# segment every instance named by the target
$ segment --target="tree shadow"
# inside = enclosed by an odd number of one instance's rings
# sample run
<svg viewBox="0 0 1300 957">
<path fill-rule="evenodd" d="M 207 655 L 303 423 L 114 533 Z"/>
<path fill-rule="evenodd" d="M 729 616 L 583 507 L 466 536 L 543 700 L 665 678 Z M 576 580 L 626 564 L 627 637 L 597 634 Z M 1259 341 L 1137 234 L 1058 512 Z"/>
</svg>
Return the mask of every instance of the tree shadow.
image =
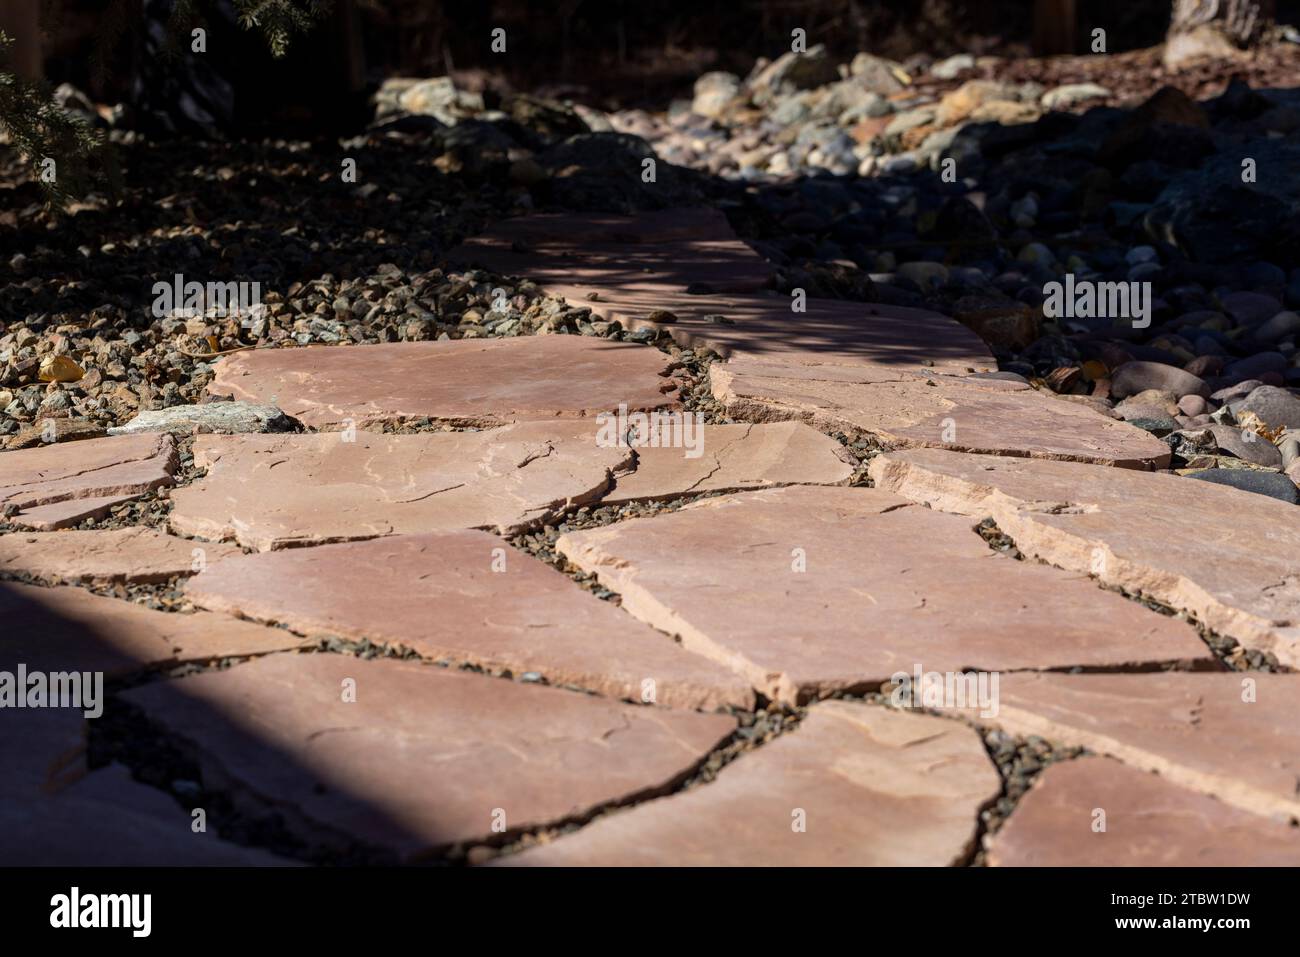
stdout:
<svg viewBox="0 0 1300 957">
<path fill-rule="evenodd" d="M 84 697 L 39 707 L 0 707 L 0 821 L 7 838 L 0 845 L 0 865 L 41 866 L 187 865 L 243 866 L 290 865 L 303 861 L 322 863 L 396 863 L 397 854 L 325 826 L 317 827 L 309 840 L 285 822 L 293 809 L 243 792 L 240 785 L 215 777 L 216 765 L 198 758 L 195 746 L 154 723 L 121 696 L 135 688 L 153 687 L 159 711 L 187 711 L 205 727 L 204 739 L 238 747 L 242 761 L 276 770 L 281 779 L 320 782 L 320 771 L 306 767 L 249 723 L 249 716 L 193 695 L 183 674 L 241 665 L 230 660 L 196 660 L 156 639 L 157 647 L 101 607 L 70 606 L 56 599 L 61 591 L 82 592 L 73 586 L 39 586 L 0 581 L 0 672 L 11 682 L 28 675 L 28 703 L 38 703 L 37 688 L 73 672 L 83 677 Z M 419 846 L 424 839 L 410 832 L 386 811 L 335 778 L 329 782 L 337 803 L 373 823 L 369 832 L 387 832 L 393 846 Z M 252 627 L 218 615 L 212 618 L 239 627 Z M 203 830 L 195 830 L 196 808 L 202 812 Z M 126 604 L 117 598 L 93 598 L 95 602 Z"/>
</svg>

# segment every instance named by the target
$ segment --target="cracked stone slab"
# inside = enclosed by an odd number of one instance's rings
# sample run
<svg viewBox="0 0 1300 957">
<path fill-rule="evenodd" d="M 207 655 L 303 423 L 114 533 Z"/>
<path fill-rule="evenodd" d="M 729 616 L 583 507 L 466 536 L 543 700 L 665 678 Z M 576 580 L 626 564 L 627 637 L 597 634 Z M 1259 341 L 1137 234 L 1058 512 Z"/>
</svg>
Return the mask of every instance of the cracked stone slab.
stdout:
<svg viewBox="0 0 1300 957">
<path fill-rule="evenodd" d="M 736 727 L 733 717 L 641 707 L 568 691 L 392 659 L 365 660 L 338 654 L 275 655 L 224 670 L 140 686 L 122 695 L 160 725 L 189 743 L 208 777 L 283 811 L 288 828 L 390 850 L 407 861 L 461 842 L 484 840 L 587 814 L 595 808 L 663 790 L 685 776 Z"/>
<path fill-rule="evenodd" d="M 615 487 L 601 499 L 603 505 L 661 499 L 706 492 L 747 490 L 790 484 L 837 485 L 848 481 L 855 471 L 838 442 L 801 423 L 783 422 L 764 424 L 720 424 L 699 426 L 699 456 L 690 457 L 686 448 L 635 446 L 637 459 L 634 471 L 616 476 Z"/>
<path fill-rule="evenodd" d="M 114 764 L 93 772 L 58 793 L 22 799 L 0 795 L 0 831 L 7 835 L 0 845 L 0 866 L 287 866 L 296 864 L 262 850 L 244 847 L 219 839 L 215 827 L 199 834 L 192 830 L 192 817 L 167 793 L 133 781 L 125 766 Z"/>
<path fill-rule="evenodd" d="M 1300 576 L 1296 566 L 1300 535 L 1294 506 L 1268 497 L 1173 475 L 1091 467 L 1083 464 L 958 454 L 929 448 L 886 453 L 873 459 L 869 471 L 877 487 L 943 511 L 994 520 L 1026 555 L 1149 597 L 1190 614 L 1210 628 L 1294 667 L 1300 665 Z"/>
<path fill-rule="evenodd" d="M 241 553 L 237 547 L 215 543 L 200 543 L 165 534 L 150 528 L 137 526 L 117 529 L 19 533 L 0 536 L 0 573 L 29 576 L 53 583 L 108 582 L 153 583 L 193 574 L 202 566 Z"/>
<path fill-rule="evenodd" d="M 547 291 L 606 319 L 619 321 L 626 330 L 663 329 L 683 348 L 705 347 L 726 358 L 814 366 L 845 366 L 959 374 L 994 370 L 997 365 L 983 341 L 973 332 L 948 317 L 927 310 L 838 300 L 807 299 L 805 313 L 792 312 L 790 297 L 777 294 L 684 295 L 667 286 L 655 288 L 577 285 L 571 282 L 546 284 Z M 668 325 L 648 319 L 657 310 L 669 311 L 677 319 Z M 588 298 L 593 290 L 599 299 Z"/>
<path fill-rule="evenodd" d="M 212 540 L 236 540 L 242 546 L 262 551 L 302 544 L 320 544 L 397 534 L 484 527 L 508 535 L 537 525 L 570 506 L 594 500 L 610 486 L 612 472 L 630 467 L 632 450 L 597 446 L 593 428 L 529 421 L 484 431 L 391 435 L 357 432 L 349 442 L 347 433 L 199 437 L 194 444 L 195 464 L 210 469 L 205 477 L 173 493 L 174 507 L 169 519 L 172 531 Z"/>
<path fill-rule="evenodd" d="M 1000 712 L 992 722 L 1013 734 L 1036 735 L 1067 746 L 1080 746 L 1118 759 L 1140 770 L 1157 772 L 1168 781 L 1214 797 L 1234 807 L 1271 817 L 1300 818 L 1300 675 L 1257 672 L 1239 673 L 1062 674 L 1022 674 L 1002 676 Z"/>
<path fill-rule="evenodd" d="M 623 609 L 666 633 L 680 635 L 683 646 L 735 669 L 771 699 L 791 703 L 841 690 L 879 686 L 897 672 L 936 671 L 1149 667 L 1175 662 L 1212 667 L 1213 658 L 1192 627 L 1097 587 L 1085 577 L 995 554 L 974 531 L 970 520 L 915 507 L 902 498 L 873 489 L 798 486 L 705 499 L 671 513 L 562 535 L 556 549 L 621 596 Z"/>
<path fill-rule="evenodd" d="M 152 489 L 171 484 L 179 463 L 171 436 L 150 434 L 101 438 L 0 453 L 0 509 L 18 509 L 9 520 L 15 524 L 40 529 L 57 529 L 106 513 L 112 505 L 127 501 Z"/>
<path fill-rule="evenodd" d="M 708 709 L 731 705 L 752 709 L 755 699 L 747 683 L 725 668 L 681 648 L 670 639 L 575 585 L 568 577 L 492 535 L 474 530 L 394 537 L 241 557 L 214 565 L 187 583 L 186 594 L 201 607 L 262 621 L 275 621 L 309 636 L 334 636 L 403 645 L 428 658 L 510 671 L 517 676 L 533 672 L 556 684 L 568 684 L 611 696 L 669 706 Z"/>
<path fill-rule="evenodd" d="M 112 507 L 137 497 L 137 493 L 130 494 L 67 499 L 63 501 L 24 509 L 9 519 L 14 524 L 38 531 L 48 531 L 69 528 L 89 519 L 99 519 L 108 515 Z"/>
<path fill-rule="evenodd" d="M 75 586 L 41 587 L 8 582 L 0 584 L 0 619 L 7 625 L 0 635 L 0 667 L 11 669 L 21 662 L 30 670 L 104 672 L 106 677 L 118 677 L 150 667 L 266 653 L 298 647 L 305 641 L 281 629 L 274 629 L 209 613 L 184 614 L 156 611 L 128 601 L 96 595 Z"/>
<path fill-rule="evenodd" d="M 990 866 L 1215 867 L 1300 866 L 1300 830 L 1247 812 L 1170 783 L 1157 775 L 1136 770 L 1106 758 L 1084 757 L 1051 765 L 1037 779 L 1004 826 L 990 839 L 987 857 Z M 1104 830 L 1094 828 L 1098 810 L 1105 812 Z"/>
<path fill-rule="evenodd" d="M 1149 433 L 1084 406 L 1060 401 L 1035 391 L 1025 383 L 912 372 L 871 367 L 858 370 L 832 366 L 812 367 L 732 358 L 729 362 L 714 365 L 710 373 L 712 393 L 732 417 L 748 421 L 799 420 L 826 431 L 865 433 L 892 447 L 935 446 L 957 451 L 1079 461 L 1143 469 L 1164 467 L 1170 460 L 1170 447 Z"/>
<path fill-rule="evenodd" d="M 458 426 L 492 426 L 514 421 L 581 417 L 618 409 L 621 403 L 633 410 L 677 408 L 676 383 L 667 376 L 670 357 L 650 347 L 590 337 L 555 335 L 292 349 L 264 349 L 241 352 L 220 360 L 207 391 L 249 402 L 273 404 L 314 429 L 334 429 L 421 418 Z"/>
<path fill-rule="evenodd" d="M 948 866 L 962 863 L 974 849 L 979 811 L 998 796 L 1002 784 L 976 732 L 957 721 L 834 700 L 813 706 L 799 726 L 725 766 L 713 782 L 600 817 L 580 830 L 494 863 L 512 866 Z"/>
</svg>

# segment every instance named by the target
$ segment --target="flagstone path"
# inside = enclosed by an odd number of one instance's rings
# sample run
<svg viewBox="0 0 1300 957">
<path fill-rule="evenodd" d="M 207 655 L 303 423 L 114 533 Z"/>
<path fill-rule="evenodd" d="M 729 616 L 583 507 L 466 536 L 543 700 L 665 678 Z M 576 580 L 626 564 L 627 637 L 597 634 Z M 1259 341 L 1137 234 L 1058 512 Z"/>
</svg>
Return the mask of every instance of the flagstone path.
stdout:
<svg viewBox="0 0 1300 957">
<path fill-rule="evenodd" d="M 1144 430 L 1004 378 L 974 332 L 932 311 L 809 298 L 802 312 L 774 287 L 771 267 L 714 210 L 669 210 L 635 217 L 554 214 L 501 222 L 448 255 L 527 279 L 602 318 L 717 355 L 702 386 L 687 362 L 647 344 L 563 335 L 242 352 L 220 359 L 209 392 L 223 400 L 283 410 L 300 432 L 196 435 L 141 432 L 0 453 L 0 703 L 0 828 L 19 837 L 0 846 L 0 863 L 276 864 L 446 860 L 503 865 L 757 865 L 1294 864 L 1300 861 L 1300 569 L 1300 527 L 1289 503 L 1163 472 L 1170 449 Z M 103 672 L 106 718 L 68 708 L 18 707 L 9 674 Z M 899 708 L 898 675 L 994 673 L 994 699 Z M 1053 755 L 1021 800 L 1005 742 L 1041 742 Z M 621 440 L 639 412 L 677 416 L 665 442 L 639 447 Z M 101 520 L 124 503 L 140 503 L 139 523 Z M 195 809 L 209 815 L 208 831 L 191 829 Z"/>
</svg>

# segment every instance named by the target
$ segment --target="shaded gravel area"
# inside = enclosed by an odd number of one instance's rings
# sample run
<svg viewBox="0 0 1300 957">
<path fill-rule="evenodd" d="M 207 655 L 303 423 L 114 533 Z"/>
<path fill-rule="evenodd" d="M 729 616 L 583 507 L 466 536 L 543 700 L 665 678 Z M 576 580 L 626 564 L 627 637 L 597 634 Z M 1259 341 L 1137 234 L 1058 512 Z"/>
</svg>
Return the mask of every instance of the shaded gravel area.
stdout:
<svg viewBox="0 0 1300 957">
<path fill-rule="evenodd" d="M 611 118 L 616 128 L 645 137 L 663 157 L 712 174 L 733 227 L 778 267 L 776 288 L 813 295 L 936 309 L 975 329 L 989 344 L 1005 374 L 1153 433 L 1172 447 L 1174 469 L 1296 504 L 1300 474 L 1300 236 L 1295 229 L 1300 200 L 1288 171 L 1299 164 L 1300 96 L 1294 89 L 1295 42 L 1271 42 L 1239 61 L 1206 62 L 1172 72 L 1159 64 L 1159 51 L 1032 60 L 965 57 L 898 64 L 865 53 L 838 63 L 822 48 L 760 64 L 747 76 L 713 73 L 700 77 L 692 99 L 674 102 L 664 112 L 626 111 Z M 1095 294 L 1121 286 L 1144 301 L 1085 303 L 1067 288 Z"/>
<path fill-rule="evenodd" d="M 527 213 L 538 206 L 526 188 L 512 181 L 508 163 L 456 164 L 439 161 L 478 147 L 432 142 L 428 131 L 387 128 L 344 142 L 169 143 L 148 141 L 135 133 L 111 132 L 125 169 L 125 188 L 116 199 L 92 194 L 60 216 L 43 208 L 41 192 L 12 151 L 0 149 L 0 264 L 0 351 L 0 440 L 12 449 L 40 444 L 45 420 L 57 420 L 59 441 L 96 437 L 142 411 L 200 402 L 219 356 L 250 349 L 548 334 L 594 335 L 647 342 L 654 333 L 631 334 L 543 294 L 535 284 L 478 270 L 454 271 L 441 253 L 499 218 Z M 192 316 L 156 306 L 155 282 L 170 285 L 179 273 L 187 283 L 256 283 L 261 307 L 226 315 L 210 304 Z M 341 181 L 341 164 L 355 158 L 360 172 L 356 184 Z M 540 145 L 548 133 L 518 127 L 518 137 Z"/>
</svg>

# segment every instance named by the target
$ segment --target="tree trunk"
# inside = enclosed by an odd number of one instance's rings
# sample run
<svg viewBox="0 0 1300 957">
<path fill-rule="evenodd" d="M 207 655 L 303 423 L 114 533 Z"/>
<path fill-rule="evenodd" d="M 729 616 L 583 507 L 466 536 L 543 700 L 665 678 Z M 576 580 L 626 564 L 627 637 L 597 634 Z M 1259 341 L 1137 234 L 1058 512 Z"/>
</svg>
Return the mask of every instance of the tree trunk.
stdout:
<svg viewBox="0 0 1300 957">
<path fill-rule="evenodd" d="M 14 42 L 9 51 L 10 67 L 16 75 L 29 80 L 40 80 L 43 72 L 42 47 L 39 19 L 39 0 L 5 0 L 0 5 L 0 27 Z"/>
<path fill-rule="evenodd" d="M 1205 26 L 1210 27 L 1238 46 L 1245 48 L 1257 39 L 1274 15 L 1275 0 L 1174 0 L 1172 7 L 1169 34 L 1189 33 Z"/>
<path fill-rule="evenodd" d="M 1076 0 L 1036 0 L 1034 7 L 1033 28 L 1033 53 L 1038 56 L 1060 55 L 1077 53 L 1077 19 Z"/>
<path fill-rule="evenodd" d="M 1270 24 L 1275 11 L 1275 0 L 1174 0 L 1163 58 L 1165 67 L 1173 71 L 1193 62 L 1210 59 L 1235 60 L 1245 56 L 1244 51 L 1257 42 Z"/>
</svg>

